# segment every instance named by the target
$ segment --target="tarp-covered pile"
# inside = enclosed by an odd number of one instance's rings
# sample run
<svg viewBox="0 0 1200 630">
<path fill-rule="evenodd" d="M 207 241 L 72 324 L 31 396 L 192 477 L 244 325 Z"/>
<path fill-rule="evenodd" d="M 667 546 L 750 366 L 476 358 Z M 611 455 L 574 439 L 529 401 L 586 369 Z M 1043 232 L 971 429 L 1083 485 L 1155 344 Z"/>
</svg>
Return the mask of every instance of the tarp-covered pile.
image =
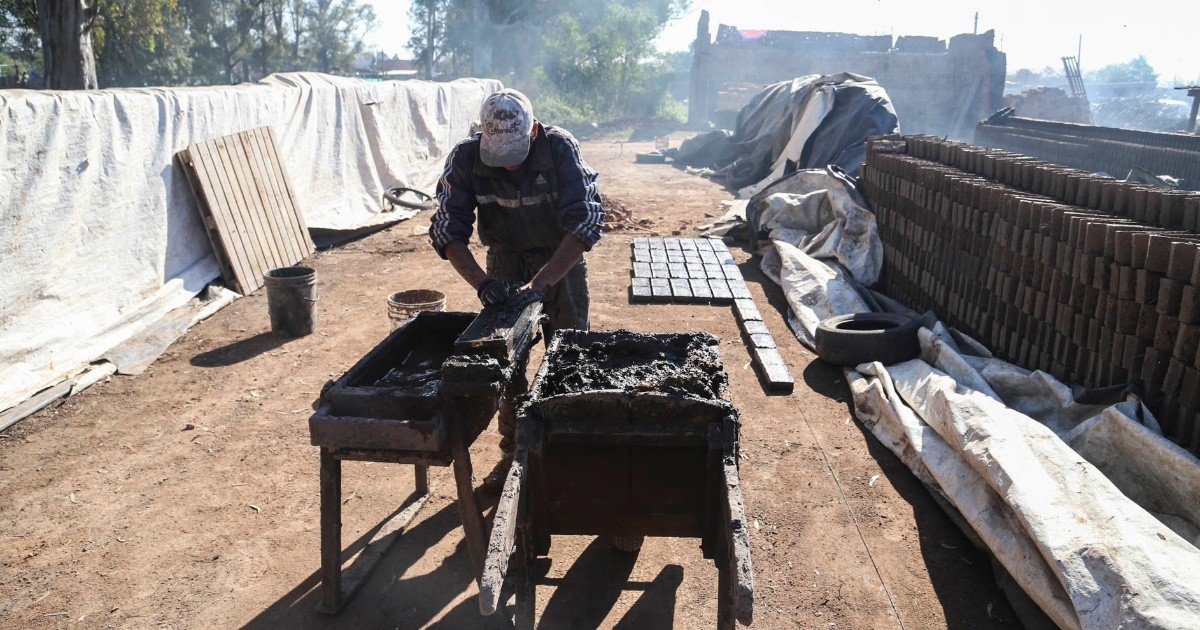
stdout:
<svg viewBox="0 0 1200 630">
<path fill-rule="evenodd" d="M 883 259 L 883 250 L 875 219 L 852 181 L 837 170 L 801 170 L 764 188 L 747 202 L 746 213 L 751 234 L 763 257 L 761 266 L 768 277 L 781 286 L 789 306 L 788 323 L 800 341 L 811 348 L 815 347 L 815 330 L 821 320 L 837 315 L 871 310 L 856 287 L 873 285 L 879 278 Z"/>
<path fill-rule="evenodd" d="M 828 76 L 810 75 L 771 85 L 755 96 L 739 113 L 734 131 L 717 130 L 685 140 L 673 156 L 677 163 L 712 170 L 711 176 L 746 198 L 767 184 L 795 170 L 822 169 L 832 164 L 854 176 L 865 158 L 865 142 L 868 137 L 897 133 L 899 128 L 895 111 L 885 90 L 872 79 L 848 72 Z"/>
<path fill-rule="evenodd" d="M 80 370 L 189 300 L 220 274 L 185 179 L 172 159 L 175 153 L 193 143 L 265 125 L 273 127 L 308 227 L 345 230 L 400 218 L 396 213 L 381 213 L 384 188 L 397 185 L 432 191 L 445 156 L 457 141 L 465 137 L 484 97 L 502 87 L 494 80 L 462 80 L 449 83 L 371 82 L 306 73 L 275 75 L 259 83 L 234 87 L 81 91 L 0 91 L 0 248 L 4 268 L 0 284 L 0 412 Z"/>
<path fill-rule="evenodd" d="M 1076 403 L 1076 392 L 1047 373 L 1026 370 L 994 358 L 980 344 L 938 325 L 920 331 L 922 357 L 896 365 L 866 364 L 848 372 L 857 417 L 933 491 L 943 499 L 1022 590 L 1057 625 L 1064 628 L 1196 628 L 1200 612 L 1200 460 L 1164 438 L 1152 414 L 1134 398 L 1111 404 Z M 816 323 L 833 315 L 870 311 L 862 285 L 877 280 L 881 258 L 874 217 L 848 179 L 830 171 L 802 171 L 765 189 L 746 203 L 751 232 L 768 238 L 761 249 L 763 270 L 783 287 L 790 310 L 789 323 L 800 340 L 812 347 Z"/>
</svg>

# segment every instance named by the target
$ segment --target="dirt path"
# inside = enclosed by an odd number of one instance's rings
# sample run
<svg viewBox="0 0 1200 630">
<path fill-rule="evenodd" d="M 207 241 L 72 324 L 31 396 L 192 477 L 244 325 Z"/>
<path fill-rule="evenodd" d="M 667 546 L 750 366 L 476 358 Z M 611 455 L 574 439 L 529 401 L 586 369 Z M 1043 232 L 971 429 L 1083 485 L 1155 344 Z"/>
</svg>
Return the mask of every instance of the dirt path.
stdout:
<svg viewBox="0 0 1200 630">
<path fill-rule="evenodd" d="M 474 295 L 412 230 L 427 221 L 426 215 L 308 260 L 319 272 L 318 333 L 286 342 L 271 335 L 262 292 L 240 300 L 194 328 L 142 376 L 113 378 L 0 434 L 0 627 L 481 628 L 448 469 L 432 469 L 432 498 L 363 589 L 338 618 L 313 613 L 319 560 L 317 450 L 308 444 L 307 417 L 322 384 L 346 369 L 388 332 L 385 297 L 390 291 L 423 287 L 444 290 L 451 310 L 475 310 Z M 609 233 L 589 256 L 595 329 L 704 330 L 723 338 L 720 348 L 743 422 L 741 463 L 756 578 L 755 628 L 980 628 L 1016 626 L 987 566 L 904 466 L 850 417 L 847 386 L 838 371 L 816 361 L 788 331 L 781 312 L 782 294 L 749 262 L 742 270 L 798 383 L 792 396 L 764 395 L 728 307 L 628 304 L 629 242 L 637 233 Z M 538 601 L 542 628 L 709 628 L 715 623 L 717 571 L 700 554 L 697 540 L 650 539 L 636 558 L 620 557 L 587 537 L 555 537 Z M 651 145 L 592 140 L 584 145 L 585 156 L 602 174 L 602 192 L 653 222 L 660 235 L 693 235 L 730 195 L 711 183 L 665 165 L 634 165 L 632 154 Z M 413 490 L 411 470 L 396 465 L 348 462 L 344 466 L 344 542 L 353 546 Z M 496 458 L 496 434 L 488 430 L 473 447 L 477 470 L 488 471 Z"/>
</svg>

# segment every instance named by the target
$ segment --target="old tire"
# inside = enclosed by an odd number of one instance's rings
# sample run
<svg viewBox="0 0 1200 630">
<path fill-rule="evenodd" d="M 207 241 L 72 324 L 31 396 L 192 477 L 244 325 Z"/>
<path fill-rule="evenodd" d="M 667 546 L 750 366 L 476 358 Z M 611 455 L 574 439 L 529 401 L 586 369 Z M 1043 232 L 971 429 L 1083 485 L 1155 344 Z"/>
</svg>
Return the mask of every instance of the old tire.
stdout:
<svg viewBox="0 0 1200 630">
<path fill-rule="evenodd" d="M 657 150 L 656 151 L 640 152 L 635 155 L 635 163 L 652 164 L 661 164 L 666 162 L 666 156 Z"/>
<path fill-rule="evenodd" d="M 815 338 L 817 355 L 822 359 L 835 365 L 850 367 L 875 361 L 888 365 L 916 358 L 920 351 L 917 331 L 920 326 L 920 320 L 902 315 L 887 313 L 856 313 L 833 317 L 822 321 L 817 328 Z"/>
<path fill-rule="evenodd" d="M 438 203 L 428 194 L 415 189 L 403 187 L 394 187 L 387 189 L 384 193 L 384 197 L 386 201 L 394 205 L 416 210 L 433 209 L 437 207 Z M 416 199 L 406 198 L 406 195 L 410 195 Z"/>
</svg>

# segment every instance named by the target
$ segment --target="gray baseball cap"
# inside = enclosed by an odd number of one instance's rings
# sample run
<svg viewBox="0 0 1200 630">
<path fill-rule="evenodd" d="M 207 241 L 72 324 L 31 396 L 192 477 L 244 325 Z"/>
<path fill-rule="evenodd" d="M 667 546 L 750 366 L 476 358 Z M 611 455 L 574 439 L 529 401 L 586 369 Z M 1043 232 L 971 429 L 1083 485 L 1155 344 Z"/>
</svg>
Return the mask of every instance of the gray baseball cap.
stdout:
<svg viewBox="0 0 1200 630">
<path fill-rule="evenodd" d="M 493 167 L 516 166 L 524 162 L 530 150 L 530 137 L 534 120 L 531 103 L 525 95 L 513 89 L 504 89 L 490 95 L 483 103 L 480 114 L 482 133 L 480 148 L 480 158 L 485 165 Z"/>
</svg>

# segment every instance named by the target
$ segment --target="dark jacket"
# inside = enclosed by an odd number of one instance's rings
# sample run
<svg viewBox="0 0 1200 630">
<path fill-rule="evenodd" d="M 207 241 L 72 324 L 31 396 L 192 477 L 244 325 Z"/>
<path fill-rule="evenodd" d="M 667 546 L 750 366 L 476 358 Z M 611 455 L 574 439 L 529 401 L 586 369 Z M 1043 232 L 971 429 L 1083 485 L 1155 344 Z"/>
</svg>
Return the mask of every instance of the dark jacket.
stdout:
<svg viewBox="0 0 1200 630">
<path fill-rule="evenodd" d="M 583 161 L 577 141 L 565 130 L 536 123 L 538 131 L 529 155 L 520 170 L 513 172 L 484 165 L 479 158 L 480 133 L 475 134 L 456 145 L 449 155 L 436 191 L 439 207 L 432 219 L 430 233 L 434 248 L 445 259 L 445 246 L 454 241 L 467 243 L 473 232 L 477 209 L 479 240 L 486 246 L 503 251 L 521 252 L 534 249 L 555 249 L 567 233 L 576 235 L 589 250 L 600 238 L 604 214 L 596 184 L 597 173 Z"/>
</svg>

